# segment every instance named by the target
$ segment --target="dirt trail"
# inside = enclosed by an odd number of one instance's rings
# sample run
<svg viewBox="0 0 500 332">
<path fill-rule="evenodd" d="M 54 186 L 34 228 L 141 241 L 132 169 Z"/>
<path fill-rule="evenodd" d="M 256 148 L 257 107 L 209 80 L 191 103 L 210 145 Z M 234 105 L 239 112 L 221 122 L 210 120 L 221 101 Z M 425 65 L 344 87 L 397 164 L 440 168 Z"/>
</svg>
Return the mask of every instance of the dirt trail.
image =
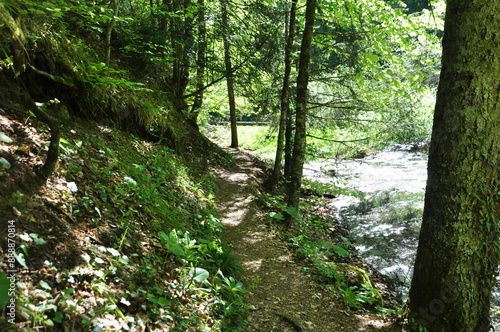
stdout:
<svg viewBox="0 0 500 332">
<path fill-rule="evenodd" d="M 258 167 L 251 156 L 237 150 L 228 150 L 236 158 L 236 165 L 230 169 L 218 171 L 219 201 L 226 241 L 240 258 L 246 269 L 243 279 L 246 288 L 252 292 L 247 296 L 247 303 L 254 308 L 249 313 L 250 325 L 246 331 L 312 331 L 316 332 L 367 331 L 379 331 L 384 329 L 384 321 L 357 314 L 335 304 L 331 296 L 319 289 L 313 280 L 300 272 L 301 268 L 293 259 L 285 243 L 274 235 L 273 229 L 264 222 L 264 214 L 254 206 L 251 196 L 262 182 L 263 170 Z"/>
</svg>

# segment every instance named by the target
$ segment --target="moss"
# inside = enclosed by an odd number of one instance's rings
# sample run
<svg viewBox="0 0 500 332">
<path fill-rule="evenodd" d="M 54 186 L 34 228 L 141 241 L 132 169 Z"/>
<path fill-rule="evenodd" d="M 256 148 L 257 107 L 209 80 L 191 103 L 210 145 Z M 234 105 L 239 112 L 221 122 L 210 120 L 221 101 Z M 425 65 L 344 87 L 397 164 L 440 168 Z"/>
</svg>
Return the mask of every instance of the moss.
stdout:
<svg viewBox="0 0 500 332">
<path fill-rule="evenodd" d="M 366 288 L 370 289 L 371 294 L 374 299 L 376 299 L 378 305 L 383 306 L 383 299 L 379 291 L 375 288 L 373 283 L 368 273 L 364 270 L 358 267 L 345 263 L 331 263 L 334 267 L 337 272 L 349 282 L 352 286 L 356 286 L 360 288 Z"/>
</svg>

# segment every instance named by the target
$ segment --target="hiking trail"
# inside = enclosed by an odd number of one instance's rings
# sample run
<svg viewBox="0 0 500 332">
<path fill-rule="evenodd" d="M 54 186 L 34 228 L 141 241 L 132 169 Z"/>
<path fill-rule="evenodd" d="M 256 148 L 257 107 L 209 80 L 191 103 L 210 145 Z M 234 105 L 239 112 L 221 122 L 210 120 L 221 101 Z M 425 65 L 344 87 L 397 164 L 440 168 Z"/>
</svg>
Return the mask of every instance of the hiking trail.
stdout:
<svg viewBox="0 0 500 332">
<path fill-rule="evenodd" d="M 335 332 L 352 331 L 395 331 L 386 320 L 368 314 L 355 312 L 335 303 L 333 297 L 318 287 L 317 283 L 311 277 L 301 273 L 302 266 L 295 261 L 285 242 L 277 237 L 274 228 L 265 221 L 265 214 L 256 207 L 251 196 L 259 192 L 264 176 L 264 171 L 250 154 L 232 149 L 227 149 L 235 158 L 236 164 L 228 169 L 220 169 L 216 171 L 219 188 L 218 200 L 225 240 L 239 258 L 245 269 L 242 281 L 246 289 L 250 291 L 246 296 L 246 302 L 251 308 L 248 313 L 249 325 L 246 331 L 278 331 L 282 332 L 293 331 Z"/>
</svg>

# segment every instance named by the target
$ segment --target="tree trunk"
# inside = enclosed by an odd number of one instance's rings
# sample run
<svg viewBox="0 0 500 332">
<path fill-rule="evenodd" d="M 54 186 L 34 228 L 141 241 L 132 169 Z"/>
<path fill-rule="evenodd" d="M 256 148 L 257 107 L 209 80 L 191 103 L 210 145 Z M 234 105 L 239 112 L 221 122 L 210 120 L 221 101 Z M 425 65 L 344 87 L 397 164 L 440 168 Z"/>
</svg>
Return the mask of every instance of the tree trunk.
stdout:
<svg viewBox="0 0 500 332">
<path fill-rule="evenodd" d="M 230 112 L 231 138 L 231 142 L 230 147 L 234 148 L 238 148 L 238 137 L 237 132 L 236 113 L 236 109 L 234 91 L 234 82 L 232 66 L 231 61 L 231 57 L 228 20 L 226 0 L 220 0 L 221 9 L 222 29 L 224 49 L 225 66 L 228 97 Z"/>
<path fill-rule="evenodd" d="M 496 1 L 474 1 L 448 0 L 443 43 L 442 69 L 436 104 L 429 156 L 428 173 L 423 219 L 409 300 L 409 321 L 415 326 L 423 326 L 433 332 L 457 331 L 470 332 L 489 332 L 489 312 L 492 285 L 499 261 L 499 233 L 500 207 L 499 203 L 500 181 L 500 95 L 498 79 L 500 75 L 500 3 Z"/>
<path fill-rule="evenodd" d="M 111 50 L 111 38 L 112 32 L 116 23 L 116 18 L 118 14 L 119 4 L 119 0 L 112 0 L 111 3 L 112 8 L 113 12 L 113 16 L 107 28 L 106 33 L 106 47 L 105 62 L 106 66 L 110 66 Z"/>
<path fill-rule="evenodd" d="M 291 175 L 291 164 L 293 145 L 293 135 L 294 131 L 293 122 L 293 113 L 289 107 L 287 112 L 286 119 L 285 141 L 284 156 L 285 161 L 284 164 L 284 179 L 290 179 Z"/>
<path fill-rule="evenodd" d="M 289 22 L 286 46 L 285 47 L 285 69 L 282 89 L 279 127 L 275 161 L 273 171 L 268 182 L 269 187 L 274 187 L 279 182 L 281 175 L 283 154 L 285 146 L 285 136 L 287 120 L 290 104 L 289 99 L 290 83 L 290 79 L 292 64 L 292 58 L 293 42 L 295 34 L 296 10 L 297 0 L 292 0 Z"/>
<path fill-rule="evenodd" d="M 189 82 L 189 69 L 191 48 L 193 44 L 193 15 L 182 15 L 178 14 L 187 11 L 191 4 L 191 0 L 174 1 L 170 0 L 163 0 L 163 6 L 171 13 L 176 13 L 176 15 L 170 15 L 166 14 L 162 20 L 161 26 L 167 24 L 170 35 L 169 41 L 172 52 L 172 57 L 173 61 L 171 71 L 171 75 L 166 77 L 165 82 L 171 97 L 171 101 L 175 109 L 180 112 L 184 112 L 188 110 L 188 105 L 184 93 Z"/>
<path fill-rule="evenodd" d="M 297 80 L 297 92 L 296 111 L 295 130 L 294 145 L 291 166 L 291 172 L 290 181 L 287 187 L 287 205 L 293 207 L 298 210 L 299 206 L 300 192 L 306 146 L 306 126 L 307 104 L 307 93 L 309 74 L 309 66 L 311 55 L 311 47 L 312 43 L 314 26 L 316 5 L 316 0 L 307 0 L 306 9 L 306 20 L 301 47 L 299 63 L 299 68 Z"/>
<path fill-rule="evenodd" d="M 197 128 L 197 120 L 203 101 L 204 87 L 205 73 L 206 61 L 205 57 L 206 51 L 206 34 L 205 7 L 204 0 L 198 0 L 198 32 L 197 55 L 197 64 L 196 85 L 197 93 L 195 96 L 194 100 L 189 117 L 193 123 Z"/>
</svg>

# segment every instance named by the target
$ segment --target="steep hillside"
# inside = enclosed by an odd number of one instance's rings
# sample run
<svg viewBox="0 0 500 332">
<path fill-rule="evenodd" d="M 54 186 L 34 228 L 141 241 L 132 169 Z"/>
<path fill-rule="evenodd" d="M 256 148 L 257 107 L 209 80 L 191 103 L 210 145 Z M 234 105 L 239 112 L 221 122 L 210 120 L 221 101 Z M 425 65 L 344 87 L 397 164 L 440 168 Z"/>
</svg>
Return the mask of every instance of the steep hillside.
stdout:
<svg viewBox="0 0 500 332">
<path fill-rule="evenodd" d="M 187 330 L 190 326 L 214 328 L 230 325 L 239 319 L 238 296 L 232 290 L 238 265 L 221 242 L 221 226 L 217 218 L 213 199 L 216 189 L 213 176 L 201 167 L 193 167 L 193 159 L 187 161 L 165 145 L 151 143 L 119 130 L 80 120 L 63 130 L 60 161 L 54 173 L 46 179 L 39 174 L 47 149 L 48 128 L 35 119 L 22 117 L 2 107 L 0 118 L 2 171 L 0 206 L 3 256 L 1 271 L 17 270 L 14 275 L 19 287 L 15 294 L 17 327 L 27 331 L 38 326 L 54 331 L 83 329 L 87 326 L 99 326 L 104 330 L 128 329 L 137 330 L 146 327 L 153 330 L 168 327 L 174 330 Z M 232 161 L 215 150 L 209 163 L 213 165 Z M 16 269 L 6 265 L 10 257 L 11 243 L 15 243 Z"/>
<path fill-rule="evenodd" d="M 1 330 L 93 331 L 112 330 L 194 330 L 224 329 L 239 325 L 244 316 L 237 275 L 241 268 L 221 240 L 221 227 L 214 203 L 216 187 L 210 167 L 232 163 L 231 158 L 201 134 L 193 121 L 173 108 L 167 94 L 157 87 L 162 77 L 144 75 L 144 71 L 154 72 L 156 68 L 137 57 L 114 55 L 113 68 L 103 63 L 105 41 L 96 32 L 106 23 L 106 17 L 94 22 L 92 7 L 77 4 L 7 1 L 0 4 L 0 116 L 0 246 L 2 251 L 0 285 L 9 292 L 0 294 L 0 304 L 5 314 L 0 320 Z"/>
</svg>

